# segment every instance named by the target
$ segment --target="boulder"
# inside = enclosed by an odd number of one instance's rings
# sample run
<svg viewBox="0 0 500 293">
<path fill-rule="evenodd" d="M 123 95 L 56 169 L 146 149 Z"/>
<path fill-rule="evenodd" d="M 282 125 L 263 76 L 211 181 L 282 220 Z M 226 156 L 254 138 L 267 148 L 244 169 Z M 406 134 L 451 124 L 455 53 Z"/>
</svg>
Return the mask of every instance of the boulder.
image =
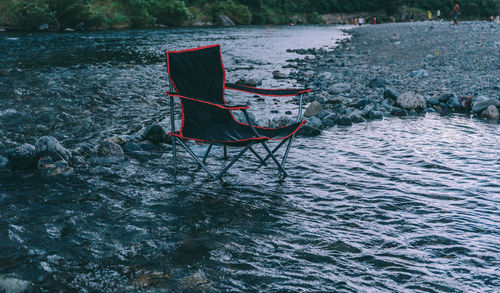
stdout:
<svg viewBox="0 0 500 293">
<path fill-rule="evenodd" d="M 9 162 L 8 165 L 11 170 L 25 170 L 34 168 L 36 165 L 36 160 L 37 156 L 36 155 L 35 146 L 26 143 L 19 146 L 6 150 L 4 154 L 7 158 Z"/>
<path fill-rule="evenodd" d="M 383 115 L 384 116 L 382 112 L 380 111 L 371 111 L 369 114 L 369 118 L 372 119 L 383 119 Z"/>
<path fill-rule="evenodd" d="M 391 111 L 391 115 L 396 116 L 406 116 L 408 115 L 408 111 L 404 110 L 406 109 L 397 108 L 399 107 L 394 107 Z"/>
<path fill-rule="evenodd" d="M 388 83 L 384 80 L 379 78 L 374 78 L 376 79 L 372 79 L 368 84 L 368 87 L 373 88 L 385 88 Z"/>
<path fill-rule="evenodd" d="M 492 105 L 489 105 L 481 114 L 481 116 L 486 118 L 494 120 L 498 120 L 499 116 L 499 112 L 496 106 Z"/>
<path fill-rule="evenodd" d="M 365 121 L 364 117 L 363 119 L 364 111 L 356 109 L 357 110 L 355 110 L 349 114 L 349 118 L 352 122 L 357 123 L 363 122 Z"/>
<path fill-rule="evenodd" d="M 398 97 L 397 102 L 397 103 L 401 108 L 409 110 L 416 109 L 422 109 L 426 107 L 426 100 L 422 95 L 412 92 L 405 92 Z"/>
<path fill-rule="evenodd" d="M 488 107 L 493 105 L 494 106 L 499 107 L 500 105 L 500 101 L 499 101 L 496 99 L 489 99 L 484 97 L 484 98 L 479 99 L 479 97 L 476 99 L 477 100 L 472 102 L 472 112 L 477 113 L 479 113 L 483 111 L 488 108 Z"/>
<path fill-rule="evenodd" d="M 41 31 L 45 31 L 49 29 L 49 25 L 46 23 L 42 23 L 44 24 L 40 24 L 38 27 L 38 30 Z"/>
<path fill-rule="evenodd" d="M 218 26 L 235 26 L 235 24 L 233 20 L 231 20 L 231 18 L 225 15 L 217 15 L 215 21 L 215 25 Z"/>
<path fill-rule="evenodd" d="M 439 104 L 439 100 L 437 98 L 430 96 L 425 98 L 427 99 L 426 100 L 429 105 L 437 105 Z"/>
<path fill-rule="evenodd" d="M 399 95 L 399 93 L 393 89 L 390 88 L 386 88 L 384 91 L 383 95 L 384 99 L 393 100 L 391 101 L 396 101 Z"/>
<path fill-rule="evenodd" d="M 49 156 L 56 161 L 63 160 L 67 162 L 71 159 L 71 152 L 67 149 L 62 146 L 54 137 L 50 136 L 43 136 L 37 140 L 35 145 L 37 157 Z"/>
<path fill-rule="evenodd" d="M 163 143 L 167 143 L 169 139 L 169 138 L 165 131 L 161 126 L 157 124 L 154 124 L 147 127 L 142 135 L 144 140 L 147 140 L 155 144 Z"/>
<path fill-rule="evenodd" d="M 306 109 L 303 116 L 308 117 L 314 116 L 319 113 L 322 112 L 322 105 L 317 101 L 313 101 Z"/>
<path fill-rule="evenodd" d="M 450 97 L 446 102 L 447 106 L 451 109 L 453 109 L 458 110 L 462 108 L 461 101 L 460 103 L 459 99 L 454 96 L 452 97 Z"/>
<path fill-rule="evenodd" d="M 328 91 L 331 94 L 339 94 L 343 93 L 348 92 L 351 90 L 351 85 L 348 83 L 338 83 L 331 85 Z"/>
</svg>

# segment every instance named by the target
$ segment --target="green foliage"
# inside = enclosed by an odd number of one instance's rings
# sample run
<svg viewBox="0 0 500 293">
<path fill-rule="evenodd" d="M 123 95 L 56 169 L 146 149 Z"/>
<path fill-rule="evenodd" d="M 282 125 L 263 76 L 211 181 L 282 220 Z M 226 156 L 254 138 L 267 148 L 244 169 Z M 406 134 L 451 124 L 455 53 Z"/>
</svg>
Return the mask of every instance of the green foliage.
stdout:
<svg viewBox="0 0 500 293">
<path fill-rule="evenodd" d="M 212 3 L 207 3 L 205 12 L 210 17 L 214 18 L 218 15 L 226 15 L 230 17 L 235 23 L 240 24 L 251 24 L 252 15 L 248 7 L 242 4 L 237 4 L 231 0 L 219 0 Z"/>
<path fill-rule="evenodd" d="M 184 24 L 190 17 L 190 13 L 185 5 L 186 4 L 182 1 L 163 0 L 165 1 L 153 1 L 148 12 L 152 15 L 157 19 L 159 23 L 170 25 L 172 26 Z"/>
<path fill-rule="evenodd" d="M 322 23 L 320 14 L 343 12 L 370 11 L 381 9 L 385 9 L 389 15 L 394 15 L 403 4 L 418 14 L 424 11 L 430 10 L 434 13 L 439 9 L 444 17 L 449 14 L 453 6 L 453 0 L 301 0 L 0 0 L 0 24 L 15 26 L 25 30 L 36 30 L 40 24 L 47 23 L 50 27 L 63 29 L 69 27 L 73 28 L 83 22 L 86 28 L 97 29 L 152 26 L 156 23 L 174 26 L 189 24 L 190 19 L 200 18 L 209 20 L 220 14 L 228 15 L 236 24 L 284 24 L 291 18 L 298 18 L 309 23 Z M 459 0 L 463 16 L 467 18 L 488 17 L 495 14 L 498 0 Z"/>
</svg>

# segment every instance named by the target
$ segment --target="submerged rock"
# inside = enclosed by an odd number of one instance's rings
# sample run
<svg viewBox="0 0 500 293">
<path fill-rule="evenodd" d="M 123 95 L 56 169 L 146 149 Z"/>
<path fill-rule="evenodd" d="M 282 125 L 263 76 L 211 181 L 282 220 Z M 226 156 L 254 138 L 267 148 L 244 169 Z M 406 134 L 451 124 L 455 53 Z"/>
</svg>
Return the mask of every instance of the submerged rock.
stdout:
<svg viewBox="0 0 500 293">
<path fill-rule="evenodd" d="M 17 278 L 17 277 L 9 275 L 0 275 L 0 292 L 11 293 L 15 293 L 28 292 L 29 290 L 33 290 L 32 286 L 34 285 L 31 282 Z"/>
<path fill-rule="evenodd" d="M 54 161 L 51 157 L 47 156 L 43 157 L 41 157 L 38 162 L 37 167 L 41 174 L 41 175 L 46 177 L 65 176 L 69 175 L 73 172 L 73 168 L 69 167 L 67 162 L 63 160 Z"/>
<path fill-rule="evenodd" d="M 416 109 L 421 109 L 425 108 L 426 104 L 426 99 L 422 96 L 419 94 L 412 92 L 405 92 L 399 96 L 397 100 L 397 104 L 402 108 L 409 110 Z"/>
<path fill-rule="evenodd" d="M 89 159 L 92 164 L 101 165 L 115 164 L 121 161 L 125 158 L 123 150 L 119 145 L 110 141 L 103 141 L 98 144 L 95 148 L 91 154 Z"/>
<path fill-rule="evenodd" d="M 35 146 L 38 157 L 49 156 L 57 161 L 60 160 L 68 161 L 71 157 L 71 152 L 62 146 L 54 137 L 50 136 L 43 136 L 37 140 Z"/>
<path fill-rule="evenodd" d="M 26 170 L 34 168 L 36 165 L 36 153 L 35 146 L 26 143 L 21 145 L 14 148 L 9 149 L 3 154 L 9 159 L 9 168 L 12 170 Z"/>
<path fill-rule="evenodd" d="M 240 79 L 235 83 L 237 84 L 254 87 L 256 87 L 260 85 L 262 85 L 262 79 L 258 79 L 254 77 L 245 77 Z"/>
</svg>

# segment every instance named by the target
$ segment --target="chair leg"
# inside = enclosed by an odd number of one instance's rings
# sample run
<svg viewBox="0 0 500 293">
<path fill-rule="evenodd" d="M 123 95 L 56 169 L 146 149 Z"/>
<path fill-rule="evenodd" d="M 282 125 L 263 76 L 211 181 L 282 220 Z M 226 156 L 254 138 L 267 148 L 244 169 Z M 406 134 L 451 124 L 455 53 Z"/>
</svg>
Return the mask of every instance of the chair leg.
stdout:
<svg viewBox="0 0 500 293">
<path fill-rule="evenodd" d="M 210 152 L 213 145 L 213 143 L 210 143 L 209 147 L 208 147 L 206 152 L 203 158 L 202 162 L 205 163 L 208 156 Z"/>
<path fill-rule="evenodd" d="M 283 140 L 272 150 L 272 154 L 274 154 L 284 143 L 290 139 L 291 138 L 288 138 Z M 269 153 L 263 160 L 265 162 L 267 162 L 268 159 L 272 157 L 271 156 Z"/>
<path fill-rule="evenodd" d="M 216 177 L 216 179 L 221 179 L 222 177 L 243 154 L 251 147 L 251 144 L 250 144 L 245 147 L 245 148 L 241 150 L 239 154 L 233 158 L 229 164 L 222 170 L 220 172 Z"/>
<path fill-rule="evenodd" d="M 263 142 L 261 143 L 270 156 L 276 164 L 283 175 L 283 178 L 287 177 L 288 175 L 283 167 L 276 158 L 275 156 L 269 148 L 265 143 L 266 142 Z"/>
<path fill-rule="evenodd" d="M 189 147 L 180 140 L 178 140 L 179 144 L 183 147 L 200 166 L 213 178 L 215 179 L 216 177 L 200 159 L 195 155 Z"/>
<path fill-rule="evenodd" d="M 290 138 L 287 146 L 285 152 L 284 156 L 282 160 L 282 164 L 281 162 L 283 169 L 286 163 L 287 158 L 292 145 L 293 139 L 295 135 L 294 133 Z"/>
<path fill-rule="evenodd" d="M 175 177 L 177 173 L 177 162 L 176 145 L 176 139 L 178 139 L 174 136 L 172 136 L 172 141 L 173 159 L 173 176 Z"/>
<path fill-rule="evenodd" d="M 224 160 L 227 160 L 228 156 L 227 158 L 227 146 L 225 145 L 223 146 L 224 156 Z"/>
<path fill-rule="evenodd" d="M 251 152 L 255 155 L 260 162 L 261 165 L 267 165 L 267 164 L 257 152 L 251 147 L 249 148 Z"/>
</svg>

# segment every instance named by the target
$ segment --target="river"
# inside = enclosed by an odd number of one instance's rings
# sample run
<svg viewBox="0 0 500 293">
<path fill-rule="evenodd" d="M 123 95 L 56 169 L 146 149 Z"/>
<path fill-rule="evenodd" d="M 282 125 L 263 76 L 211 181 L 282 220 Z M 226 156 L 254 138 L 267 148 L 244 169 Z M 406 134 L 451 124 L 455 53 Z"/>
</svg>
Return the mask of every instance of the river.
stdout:
<svg viewBox="0 0 500 293">
<path fill-rule="evenodd" d="M 0 180 L 0 288 L 27 288 L 32 291 L 119 291 L 288 291 L 365 292 L 369 291 L 492 292 L 499 289 L 500 245 L 500 156 L 498 124 L 490 124 L 462 115 L 445 116 L 429 113 L 423 117 L 391 118 L 344 127 L 335 127 L 314 138 L 298 137 L 287 163 L 289 177 L 283 181 L 275 180 L 276 168 L 239 163 L 231 169 L 223 184 L 206 180 L 206 174 L 193 166 L 187 154 L 180 153 L 180 173 L 175 184 L 171 176 L 171 155 L 168 151 L 146 161 L 130 158 L 117 165 L 79 167 L 68 177 L 50 180 L 28 172 Z M 302 86 L 294 81 L 272 79 L 272 70 L 288 71 L 286 60 L 303 57 L 285 50 L 313 47 L 331 49 L 337 40 L 347 37 L 338 27 L 326 26 L 208 28 L 206 29 L 167 29 L 64 33 L 0 34 L 0 50 L 4 53 L 0 69 L 0 133 L 4 147 L 15 142 L 34 143 L 41 135 L 53 135 L 68 149 L 84 142 L 93 143 L 110 137 L 134 134 L 155 121 L 168 126 L 169 104 L 163 92 L 168 86 L 163 52 L 220 43 L 229 82 L 249 75 L 263 80 L 263 87 L 283 87 Z M 254 104 L 254 114 L 271 109 L 294 109 L 293 105 L 272 100 Z M 211 167 L 221 167 L 221 161 L 209 160 Z M 245 96 L 237 95 L 231 99 L 241 101 Z"/>
</svg>

